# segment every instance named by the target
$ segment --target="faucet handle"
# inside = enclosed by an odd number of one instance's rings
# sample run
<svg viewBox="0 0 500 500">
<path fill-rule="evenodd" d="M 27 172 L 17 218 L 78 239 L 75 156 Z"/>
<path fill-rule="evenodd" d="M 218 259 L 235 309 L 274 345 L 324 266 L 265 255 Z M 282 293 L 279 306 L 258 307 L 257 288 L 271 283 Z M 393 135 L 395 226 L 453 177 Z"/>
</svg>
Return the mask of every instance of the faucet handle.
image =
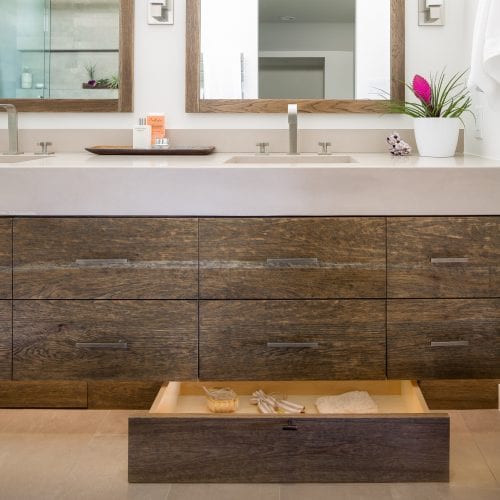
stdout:
<svg viewBox="0 0 500 500">
<path fill-rule="evenodd" d="M 321 151 L 318 153 L 321 155 L 328 155 L 330 154 L 329 150 L 329 146 L 330 148 L 332 144 L 331 142 L 320 142 L 317 144 L 321 147 Z"/>
<path fill-rule="evenodd" d="M 39 152 L 34 154 L 41 155 L 55 154 L 53 152 L 49 153 L 48 151 L 48 147 L 53 145 L 53 143 L 52 142 L 42 141 L 37 143 L 37 146 L 41 147 L 43 149 Z"/>
<path fill-rule="evenodd" d="M 259 147 L 259 154 L 268 154 L 267 148 L 271 145 L 270 144 L 269 142 L 260 142 L 255 145 L 258 147 Z"/>
</svg>

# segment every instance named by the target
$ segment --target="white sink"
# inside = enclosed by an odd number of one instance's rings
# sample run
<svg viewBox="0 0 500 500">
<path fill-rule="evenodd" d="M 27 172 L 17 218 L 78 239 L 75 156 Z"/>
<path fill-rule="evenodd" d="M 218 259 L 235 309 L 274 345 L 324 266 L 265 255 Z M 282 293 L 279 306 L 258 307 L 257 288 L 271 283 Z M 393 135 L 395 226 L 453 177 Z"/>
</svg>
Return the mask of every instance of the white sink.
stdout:
<svg viewBox="0 0 500 500">
<path fill-rule="evenodd" d="M 249 155 L 245 156 L 235 156 L 226 161 L 226 164 L 341 164 L 358 163 L 355 159 L 350 156 L 332 155 L 281 155 L 277 156 L 271 155 Z"/>
<path fill-rule="evenodd" d="M 43 155 L 36 155 L 38 156 L 30 155 L 1 155 L 0 153 L 0 163 L 19 163 L 40 159 L 47 157 Z"/>
</svg>

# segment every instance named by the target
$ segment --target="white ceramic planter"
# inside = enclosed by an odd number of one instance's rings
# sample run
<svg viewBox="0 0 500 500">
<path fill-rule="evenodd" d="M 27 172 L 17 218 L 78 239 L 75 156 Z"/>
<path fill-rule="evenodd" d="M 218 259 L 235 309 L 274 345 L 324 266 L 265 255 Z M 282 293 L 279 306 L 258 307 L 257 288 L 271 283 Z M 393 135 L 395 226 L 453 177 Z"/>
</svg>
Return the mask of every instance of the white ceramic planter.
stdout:
<svg viewBox="0 0 500 500">
<path fill-rule="evenodd" d="M 458 142 L 461 122 L 458 118 L 416 118 L 414 121 L 415 135 L 416 141 L 420 156 L 440 158 L 455 156 Z"/>
</svg>

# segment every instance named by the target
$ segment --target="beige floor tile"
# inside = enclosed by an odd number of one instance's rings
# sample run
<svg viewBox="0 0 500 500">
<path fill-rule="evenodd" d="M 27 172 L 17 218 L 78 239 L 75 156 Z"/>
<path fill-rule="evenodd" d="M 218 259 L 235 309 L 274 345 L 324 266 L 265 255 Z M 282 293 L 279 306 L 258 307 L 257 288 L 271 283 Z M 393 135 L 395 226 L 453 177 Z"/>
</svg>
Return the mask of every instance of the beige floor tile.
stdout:
<svg viewBox="0 0 500 500">
<path fill-rule="evenodd" d="M 451 435 L 450 464 L 450 482 L 456 486 L 461 486 L 480 485 L 488 487 L 496 487 L 496 481 L 471 433 L 456 433 Z"/>
<path fill-rule="evenodd" d="M 10 410 L 11 418 L 7 417 L 0 431 L 6 433 L 30 433 L 45 434 L 49 433 L 64 434 L 92 434 L 96 432 L 100 424 L 110 411 L 84 410 L 36 410 Z"/>
<path fill-rule="evenodd" d="M 113 434 L 124 435 L 128 435 L 128 421 L 129 417 L 140 416 L 144 416 L 148 415 L 148 411 L 139 411 L 113 410 L 108 413 L 101 422 L 97 430 L 97 434 L 104 434 L 108 435 Z"/>
<path fill-rule="evenodd" d="M 240 484 L 236 485 L 232 484 L 187 484 L 187 485 L 173 484 L 167 500 L 280 500 L 280 485 Z"/>
<path fill-rule="evenodd" d="M 390 485 L 382 484 L 299 484 L 295 485 L 281 485 L 280 500 L 355 500 L 392 500 Z"/>
<path fill-rule="evenodd" d="M 463 417 L 461 413 L 457 411 L 446 412 L 450 415 L 450 429 L 452 434 L 461 433 L 463 432 L 466 433 L 470 432 Z"/>
<path fill-rule="evenodd" d="M 474 487 L 461 487 L 445 484 L 395 484 L 391 486 L 392 496 L 392 500 L 499 500 L 499 496 L 500 490 L 496 488 L 489 488 L 480 486 Z"/>
<path fill-rule="evenodd" d="M 468 428 L 472 432 L 496 432 L 500 433 L 500 411 L 496 410 L 485 410 L 481 411 L 465 411 L 461 412 L 463 418 Z"/>
<path fill-rule="evenodd" d="M 499 487 L 500 487 L 500 433 L 488 432 L 478 432 L 473 434 L 474 439 L 486 461 L 489 468 L 493 474 Z"/>
</svg>

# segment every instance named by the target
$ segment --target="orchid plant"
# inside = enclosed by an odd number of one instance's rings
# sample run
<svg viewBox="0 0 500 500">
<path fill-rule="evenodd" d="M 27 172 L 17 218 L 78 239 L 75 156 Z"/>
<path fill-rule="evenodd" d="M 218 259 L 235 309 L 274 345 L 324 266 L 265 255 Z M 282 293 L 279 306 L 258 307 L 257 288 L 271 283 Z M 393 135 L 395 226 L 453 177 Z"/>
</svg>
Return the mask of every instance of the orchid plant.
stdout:
<svg viewBox="0 0 500 500">
<path fill-rule="evenodd" d="M 389 105 L 390 110 L 395 113 L 406 114 L 415 118 L 458 118 L 462 120 L 462 115 L 467 112 L 471 113 L 472 100 L 468 89 L 463 81 L 464 76 L 468 72 L 457 73 L 447 78 L 444 71 L 438 74 L 431 75 L 430 81 L 420 75 L 416 75 L 412 81 L 412 85 L 404 84 L 412 92 L 419 102 L 391 102 Z"/>
</svg>

